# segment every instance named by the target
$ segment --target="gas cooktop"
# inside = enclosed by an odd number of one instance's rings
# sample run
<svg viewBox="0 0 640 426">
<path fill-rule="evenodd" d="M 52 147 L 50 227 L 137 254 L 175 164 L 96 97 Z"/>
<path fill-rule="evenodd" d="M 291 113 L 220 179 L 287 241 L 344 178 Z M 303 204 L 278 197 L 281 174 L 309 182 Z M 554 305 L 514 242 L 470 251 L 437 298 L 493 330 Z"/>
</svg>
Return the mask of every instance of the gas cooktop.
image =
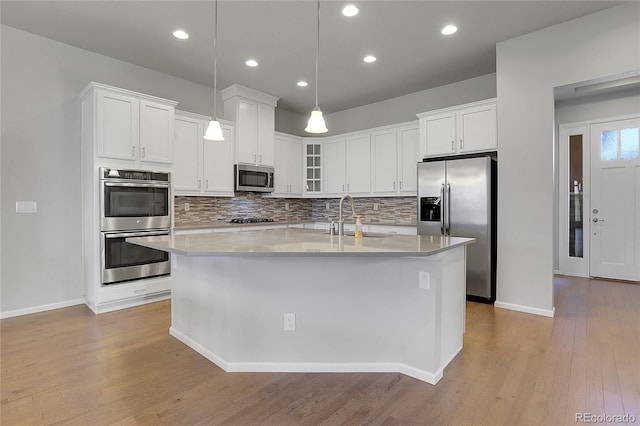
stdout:
<svg viewBox="0 0 640 426">
<path fill-rule="evenodd" d="M 251 217 L 247 218 L 234 218 L 230 220 L 230 223 L 237 224 L 255 223 L 274 222 L 274 220 L 270 218 L 264 218 Z"/>
</svg>

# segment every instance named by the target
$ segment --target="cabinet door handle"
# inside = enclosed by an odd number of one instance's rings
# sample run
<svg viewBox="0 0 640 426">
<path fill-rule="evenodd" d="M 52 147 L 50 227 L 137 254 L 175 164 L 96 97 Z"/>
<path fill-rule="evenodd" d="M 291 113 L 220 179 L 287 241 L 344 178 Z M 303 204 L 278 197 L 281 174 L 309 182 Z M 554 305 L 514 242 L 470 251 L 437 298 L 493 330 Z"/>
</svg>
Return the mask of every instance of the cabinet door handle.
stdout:
<svg viewBox="0 0 640 426">
<path fill-rule="evenodd" d="M 208 189 L 208 180 L 209 179 L 205 180 L 205 189 Z"/>
<path fill-rule="evenodd" d="M 202 184 L 201 179 L 199 179 L 198 182 L 198 187 L 200 190 L 201 186 L 201 182 Z"/>
<path fill-rule="evenodd" d="M 451 151 L 454 151 L 455 149 L 455 141 L 452 140 L 451 145 Z"/>
<path fill-rule="evenodd" d="M 259 157 L 259 163 L 262 163 L 262 154 L 260 154 Z"/>
<path fill-rule="evenodd" d="M 142 157 L 144 158 L 146 154 L 146 150 L 145 147 L 142 147 Z"/>
<path fill-rule="evenodd" d="M 393 188 L 395 191 L 396 187 L 396 183 L 394 180 L 393 184 Z"/>
<path fill-rule="evenodd" d="M 136 152 L 136 147 L 134 146 L 132 146 L 132 156 L 134 159 L 136 155 L 135 150 Z"/>
<path fill-rule="evenodd" d="M 254 157 L 254 163 L 257 163 L 257 156 L 255 153 L 253 157 Z"/>
<path fill-rule="evenodd" d="M 342 188 L 343 193 L 345 189 L 345 185 L 343 183 Z"/>
<path fill-rule="evenodd" d="M 463 143 L 463 139 L 460 139 L 460 149 L 463 149 L 464 145 Z"/>
<path fill-rule="evenodd" d="M 400 190 L 404 189 L 403 188 L 403 183 L 404 182 L 400 181 Z"/>
<path fill-rule="evenodd" d="M 349 192 L 349 186 L 351 185 L 347 184 L 347 192 Z"/>
</svg>

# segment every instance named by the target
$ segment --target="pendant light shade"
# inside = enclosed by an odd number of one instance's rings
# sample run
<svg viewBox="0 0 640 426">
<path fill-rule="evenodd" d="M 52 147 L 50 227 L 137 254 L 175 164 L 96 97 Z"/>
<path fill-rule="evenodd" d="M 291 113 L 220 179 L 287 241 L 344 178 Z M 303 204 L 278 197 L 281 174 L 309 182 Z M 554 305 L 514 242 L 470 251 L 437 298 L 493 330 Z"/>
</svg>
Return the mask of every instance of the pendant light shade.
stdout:
<svg viewBox="0 0 640 426">
<path fill-rule="evenodd" d="M 312 110 L 306 129 L 305 127 L 305 132 L 318 134 L 321 133 L 326 133 L 328 130 L 326 126 L 325 121 L 323 117 L 323 114 L 319 107 L 317 107 Z"/>
<path fill-rule="evenodd" d="M 215 141 L 223 141 L 224 139 L 220 123 L 216 120 L 211 120 L 208 126 L 205 134 L 204 139 Z"/>
<path fill-rule="evenodd" d="M 325 123 L 322 112 L 318 105 L 318 89 L 319 49 L 320 27 L 319 29 L 320 21 L 320 1 L 318 0 L 317 3 L 317 34 L 316 57 L 316 75 L 315 106 L 311 113 L 307 126 L 305 129 L 306 132 L 315 134 L 326 133 L 328 130 Z"/>
<path fill-rule="evenodd" d="M 218 19 L 217 1 L 215 1 L 215 21 L 213 50 L 214 52 L 214 75 L 213 118 L 210 122 L 204 136 L 204 139 L 215 141 L 224 141 L 224 138 L 220 124 L 217 120 L 216 112 L 217 102 L 216 103 L 217 97 L 217 41 Z"/>
</svg>

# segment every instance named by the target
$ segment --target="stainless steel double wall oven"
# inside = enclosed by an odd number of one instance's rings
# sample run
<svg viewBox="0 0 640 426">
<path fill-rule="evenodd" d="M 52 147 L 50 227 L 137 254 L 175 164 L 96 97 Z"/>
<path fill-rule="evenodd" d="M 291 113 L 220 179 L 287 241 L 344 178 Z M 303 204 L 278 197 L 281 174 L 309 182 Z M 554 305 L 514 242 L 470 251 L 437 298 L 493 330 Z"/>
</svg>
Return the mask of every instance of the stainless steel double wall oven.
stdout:
<svg viewBox="0 0 640 426">
<path fill-rule="evenodd" d="M 126 242 L 127 237 L 168 235 L 170 231 L 171 219 L 170 174 L 165 172 L 113 169 L 104 167 L 99 169 L 100 179 L 100 221 L 101 243 L 102 284 L 112 284 L 127 281 L 166 275 L 170 274 L 170 259 L 168 253 L 158 250 L 147 248 Z"/>
</svg>

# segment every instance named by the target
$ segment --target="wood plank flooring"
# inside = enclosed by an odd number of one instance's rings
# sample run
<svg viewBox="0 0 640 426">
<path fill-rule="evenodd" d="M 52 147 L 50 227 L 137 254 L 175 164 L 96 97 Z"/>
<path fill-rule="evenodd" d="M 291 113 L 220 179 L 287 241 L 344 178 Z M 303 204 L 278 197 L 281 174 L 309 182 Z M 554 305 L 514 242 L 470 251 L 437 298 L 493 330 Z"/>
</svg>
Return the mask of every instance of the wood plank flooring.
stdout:
<svg viewBox="0 0 640 426">
<path fill-rule="evenodd" d="M 0 422 L 3 426 L 50 424 L 95 425 L 198 425 L 511 425 L 576 425 L 576 413 L 635 416 L 635 423 L 640 424 L 640 285 L 558 276 L 555 281 L 556 318 L 546 318 L 468 302 L 464 349 L 444 372 L 444 378 L 435 386 L 398 374 L 226 373 L 169 335 L 170 305 L 167 301 L 95 316 L 84 305 L 2 320 L 0 324 Z"/>
</svg>

